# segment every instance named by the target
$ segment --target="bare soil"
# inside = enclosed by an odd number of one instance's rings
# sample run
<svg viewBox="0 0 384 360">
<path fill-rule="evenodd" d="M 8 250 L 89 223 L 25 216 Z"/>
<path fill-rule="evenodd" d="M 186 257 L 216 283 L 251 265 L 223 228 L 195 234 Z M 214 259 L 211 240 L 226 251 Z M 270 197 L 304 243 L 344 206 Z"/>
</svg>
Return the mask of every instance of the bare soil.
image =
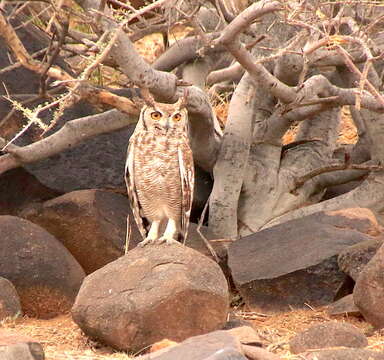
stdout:
<svg viewBox="0 0 384 360">
<path fill-rule="evenodd" d="M 87 338 L 72 320 L 69 314 L 46 320 L 40 320 L 26 317 L 7 321 L 1 324 L 0 327 L 31 337 L 43 345 L 47 360 L 124 360 L 131 359 L 133 354 L 128 354 L 121 352 L 117 352 Z M 301 360 L 300 356 L 290 354 L 288 341 L 298 332 L 306 329 L 312 325 L 332 320 L 336 320 L 350 323 L 361 329 L 368 338 L 369 344 L 369 349 L 377 351 L 384 351 L 384 331 L 378 331 L 374 332 L 371 326 L 361 318 L 353 317 L 331 317 L 327 315 L 324 308 L 310 308 L 303 310 L 297 310 L 276 315 L 268 316 L 252 312 L 240 311 L 236 314 L 250 321 L 263 340 L 268 350 L 279 355 L 282 360 Z"/>
</svg>

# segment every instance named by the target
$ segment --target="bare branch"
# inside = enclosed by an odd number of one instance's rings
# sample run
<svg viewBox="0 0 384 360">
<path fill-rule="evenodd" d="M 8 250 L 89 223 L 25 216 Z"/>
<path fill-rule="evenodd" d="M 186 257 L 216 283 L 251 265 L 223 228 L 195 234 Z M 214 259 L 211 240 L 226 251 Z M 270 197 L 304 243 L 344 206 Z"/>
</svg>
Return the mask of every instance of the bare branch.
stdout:
<svg viewBox="0 0 384 360">
<path fill-rule="evenodd" d="M 134 118 L 128 117 L 122 113 L 115 110 L 111 110 L 104 113 L 69 121 L 58 131 L 48 137 L 29 145 L 22 147 L 11 145 L 7 147 L 8 154 L 0 156 L 0 174 L 6 171 L 16 167 L 43 159 L 59 153 L 64 150 L 75 146 L 85 140 L 100 134 L 117 130 L 135 122 Z M 0 138 L 0 146 L 5 146 L 7 142 Z"/>
</svg>

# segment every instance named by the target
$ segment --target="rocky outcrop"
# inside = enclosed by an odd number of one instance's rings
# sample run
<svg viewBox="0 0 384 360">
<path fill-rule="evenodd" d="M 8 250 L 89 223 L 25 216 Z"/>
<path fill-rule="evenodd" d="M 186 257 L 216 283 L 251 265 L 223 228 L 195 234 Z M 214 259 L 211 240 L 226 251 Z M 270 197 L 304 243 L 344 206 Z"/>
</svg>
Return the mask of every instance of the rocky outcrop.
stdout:
<svg viewBox="0 0 384 360">
<path fill-rule="evenodd" d="M 231 244 L 228 251 L 228 264 L 235 284 L 248 306 L 257 311 L 266 312 L 284 311 L 305 306 L 306 303 L 313 306 L 324 305 L 332 302 L 335 296 L 346 277 L 339 269 L 337 261 L 338 255 L 349 246 L 376 238 L 370 235 L 380 235 L 380 227 L 363 208 L 360 214 L 356 209 L 342 211 L 326 213 L 322 212 L 291 221 L 263 230 L 251 235 L 240 239 Z"/>
</svg>

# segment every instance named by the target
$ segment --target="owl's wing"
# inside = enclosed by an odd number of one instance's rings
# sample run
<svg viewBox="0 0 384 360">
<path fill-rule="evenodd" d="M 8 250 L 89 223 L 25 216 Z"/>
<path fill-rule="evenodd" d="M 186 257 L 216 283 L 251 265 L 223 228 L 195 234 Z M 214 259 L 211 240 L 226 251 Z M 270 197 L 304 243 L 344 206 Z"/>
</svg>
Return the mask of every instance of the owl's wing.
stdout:
<svg viewBox="0 0 384 360">
<path fill-rule="evenodd" d="M 128 197 L 130 201 L 131 207 L 136 223 L 141 234 L 144 240 L 147 235 L 147 232 L 144 225 L 143 220 L 140 214 L 141 212 L 141 206 L 137 194 L 135 182 L 134 163 L 134 159 L 135 145 L 134 136 L 131 136 L 128 147 L 127 153 L 127 157 L 125 167 L 125 180 L 127 189 Z"/>
<path fill-rule="evenodd" d="M 194 165 L 193 161 L 192 152 L 187 141 L 181 142 L 178 148 L 178 155 L 182 194 L 181 195 L 182 210 L 181 219 L 181 234 L 183 238 L 183 242 L 184 244 L 188 233 L 188 228 L 190 217 L 191 210 L 192 206 L 194 186 Z"/>
</svg>

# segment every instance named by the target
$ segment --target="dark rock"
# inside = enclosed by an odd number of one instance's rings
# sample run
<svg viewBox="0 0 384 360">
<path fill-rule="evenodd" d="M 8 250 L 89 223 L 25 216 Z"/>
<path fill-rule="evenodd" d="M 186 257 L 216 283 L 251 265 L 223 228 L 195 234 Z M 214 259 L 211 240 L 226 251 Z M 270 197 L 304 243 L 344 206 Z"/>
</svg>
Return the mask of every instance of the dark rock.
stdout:
<svg viewBox="0 0 384 360">
<path fill-rule="evenodd" d="M 0 329 L 0 360 L 44 360 L 44 352 L 41 344 L 30 338 L 23 336 L 7 331 Z"/>
<path fill-rule="evenodd" d="M 0 277 L 0 322 L 6 318 L 18 316 L 22 314 L 21 306 L 19 297 L 16 290 L 14 286 L 11 282 L 4 278 Z"/>
<path fill-rule="evenodd" d="M 42 184 L 32 175 L 22 168 L 18 168 L 16 169 L 12 169 L 1 175 L 0 180 L 0 215 L 17 215 L 18 212 L 30 203 L 44 201 L 60 195 L 57 191 L 52 190 Z"/>
<path fill-rule="evenodd" d="M 303 360 L 384 360 L 384 353 L 369 350 L 361 349 L 332 349 L 326 350 L 312 352 L 308 354 L 301 354 Z"/>
<path fill-rule="evenodd" d="M 48 187 L 64 193 L 76 190 L 99 188 L 124 188 L 124 170 L 128 140 L 133 131 L 134 126 L 129 126 L 126 128 L 109 133 L 96 136 L 81 143 L 72 148 L 51 157 L 26 166 L 27 170 L 37 177 L 39 181 Z M 82 117 L 77 111 L 73 118 L 68 116 L 70 120 Z M 89 110 L 84 116 L 89 114 Z"/>
<path fill-rule="evenodd" d="M 26 220 L 11 216 L 0 216 L 0 275 L 13 283 L 19 295 L 23 311 L 28 315 L 33 317 L 48 318 L 69 310 L 76 296 L 85 275 L 82 268 L 62 244 L 44 229 Z"/>
<path fill-rule="evenodd" d="M 360 312 L 356 305 L 355 305 L 352 294 L 350 294 L 346 296 L 329 305 L 327 309 L 327 313 L 330 315 L 348 315 L 359 316 Z"/>
<path fill-rule="evenodd" d="M 315 306 L 325 305 L 333 301 L 335 295 L 346 277 L 338 268 L 337 257 L 342 250 L 349 246 L 371 239 L 371 236 L 366 234 L 375 232 L 375 227 L 371 220 L 360 221 L 340 212 L 327 213 L 321 212 L 281 224 L 240 239 L 231 244 L 228 251 L 228 263 L 234 283 L 248 306 L 256 311 L 267 312 L 285 311 L 294 308 L 304 307 L 306 303 Z"/>
<path fill-rule="evenodd" d="M 219 356 L 221 351 L 225 350 L 225 352 L 234 351 L 236 355 L 241 354 L 241 345 L 237 338 L 226 331 L 215 331 L 204 335 L 196 336 L 190 338 L 175 346 L 169 347 L 150 354 L 138 357 L 137 360 L 174 360 L 178 359 L 189 360 L 229 360 L 232 358 L 216 357 L 211 358 L 211 356 Z M 234 357 L 234 360 L 243 359 L 240 357 Z"/>
<path fill-rule="evenodd" d="M 132 249 L 128 254 L 87 276 L 84 281 L 72 310 L 73 319 L 87 335 L 120 350 L 138 351 L 162 339 L 181 341 L 189 337 L 221 328 L 225 322 L 228 309 L 228 289 L 226 280 L 219 266 L 211 260 L 197 252 L 181 245 L 168 246 L 164 244 Z"/>
<path fill-rule="evenodd" d="M 339 346 L 357 348 L 362 348 L 368 345 L 368 341 L 364 334 L 358 329 L 350 324 L 333 321 L 318 324 L 311 327 L 303 332 L 299 333 L 291 339 L 289 343 L 291 352 L 295 354 L 301 353 L 307 350 L 334 347 Z"/>
<path fill-rule="evenodd" d="M 360 273 L 365 266 L 372 258 L 383 243 L 384 239 L 382 236 L 377 238 L 373 239 L 356 244 L 345 249 L 339 254 L 338 260 L 338 264 L 340 269 L 347 274 L 355 281 L 356 281 Z"/>
<path fill-rule="evenodd" d="M 72 254 L 88 274 L 115 260 L 124 254 L 125 249 L 126 227 L 127 215 L 130 214 L 130 221 L 132 226 L 131 239 L 131 245 L 135 246 L 142 239 L 138 231 L 131 212 L 128 199 L 122 195 L 107 191 L 97 190 L 82 190 L 69 193 L 28 209 L 20 214 L 21 216 L 39 225 L 55 236 Z"/>
<path fill-rule="evenodd" d="M 353 294 L 355 303 L 361 313 L 367 321 L 377 328 L 384 328 L 384 246 L 383 244 L 377 252 L 361 272 L 356 282 Z"/>
<path fill-rule="evenodd" d="M 355 286 L 355 281 L 349 276 L 347 276 L 342 283 L 338 288 L 334 298 L 334 301 L 336 301 L 350 294 L 352 294 L 354 286 Z"/>
</svg>

